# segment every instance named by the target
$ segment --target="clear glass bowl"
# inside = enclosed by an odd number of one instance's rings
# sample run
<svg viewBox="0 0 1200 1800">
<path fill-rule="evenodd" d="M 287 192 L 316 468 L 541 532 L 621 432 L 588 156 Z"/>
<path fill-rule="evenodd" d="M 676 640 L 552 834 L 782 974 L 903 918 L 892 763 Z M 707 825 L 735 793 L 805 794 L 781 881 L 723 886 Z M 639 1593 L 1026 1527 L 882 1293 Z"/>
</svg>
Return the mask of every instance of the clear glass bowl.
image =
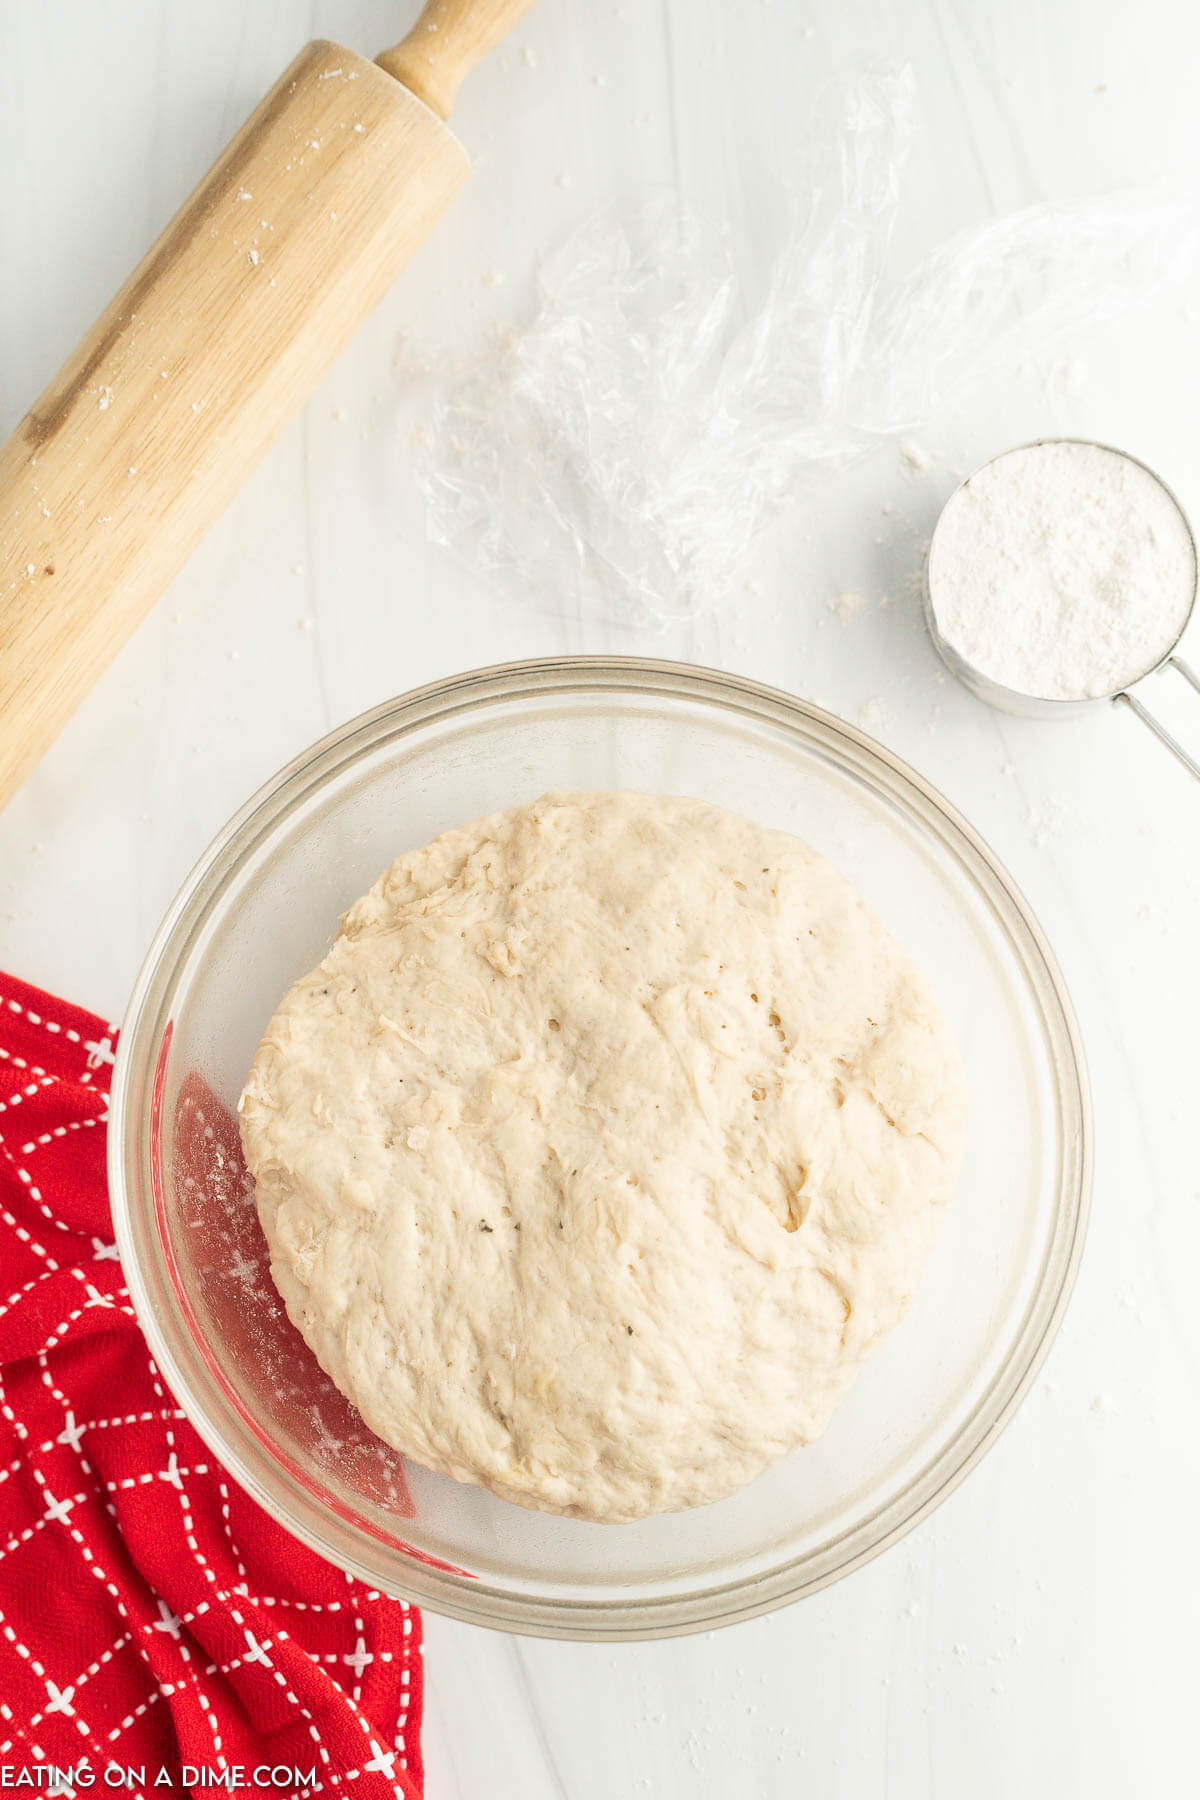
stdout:
<svg viewBox="0 0 1200 1800">
<path fill-rule="evenodd" d="M 831 1583 L 896 1539 L 953 1489 L 1009 1418 L 1036 1371 L 1062 1314 L 1082 1245 L 1089 1193 L 1091 1128 L 1082 1050 L 1061 975 L 1025 902 L 977 835 L 923 780 L 860 733 L 816 708 L 750 681 L 688 666 L 586 656 L 510 665 L 430 685 L 350 723 L 288 766 L 239 813 L 204 855 L 162 924 L 134 991 L 115 1072 L 110 1150 L 113 1206 L 128 1284 L 154 1355 L 196 1428 L 241 1484 L 298 1539 L 374 1586 L 471 1622 L 544 1635 L 602 1640 L 667 1635 L 744 1619 Z M 629 1525 L 601 1526 L 529 1512 L 406 1463 L 364 1428 L 288 1325 L 274 1292 L 237 1143 L 233 1110 L 260 1034 L 284 989 L 326 952 L 339 914 L 394 856 L 449 826 L 559 787 L 618 787 L 691 794 L 800 835 L 840 866 L 934 979 L 965 1056 L 973 1098 L 962 1186 L 910 1313 L 869 1363 L 825 1435 L 722 1503 Z"/>
</svg>

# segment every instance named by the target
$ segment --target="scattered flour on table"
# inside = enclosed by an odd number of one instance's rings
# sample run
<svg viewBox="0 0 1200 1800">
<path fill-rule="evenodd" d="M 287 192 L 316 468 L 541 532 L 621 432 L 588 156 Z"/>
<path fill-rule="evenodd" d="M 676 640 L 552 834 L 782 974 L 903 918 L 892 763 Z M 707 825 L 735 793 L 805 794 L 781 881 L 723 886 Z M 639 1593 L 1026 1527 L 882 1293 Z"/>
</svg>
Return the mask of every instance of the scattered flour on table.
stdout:
<svg viewBox="0 0 1200 1800">
<path fill-rule="evenodd" d="M 1146 674 L 1169 651 L 1187 619 L 1196 587 L 1196 552 L 1186 521 L 1162 484 L 1145 467 L 1109 449 L 1073 440 L 1030 445 L 1001 456 L 967 480 L 946 505 L 931 546 L 928 587 L 940 635 L 977 671 L 1003 687 L 1040 698 L 1070 700 L 1108 695 Z"/>
<path fill-rule="evenodd" d="M 921 443 L 908 439 L 900 444 L 900 454 L 902 461 L 911 472 L 921 474 L 928 472 L 932 465 L 933 457 L 930 451 Z"/>
</svg>

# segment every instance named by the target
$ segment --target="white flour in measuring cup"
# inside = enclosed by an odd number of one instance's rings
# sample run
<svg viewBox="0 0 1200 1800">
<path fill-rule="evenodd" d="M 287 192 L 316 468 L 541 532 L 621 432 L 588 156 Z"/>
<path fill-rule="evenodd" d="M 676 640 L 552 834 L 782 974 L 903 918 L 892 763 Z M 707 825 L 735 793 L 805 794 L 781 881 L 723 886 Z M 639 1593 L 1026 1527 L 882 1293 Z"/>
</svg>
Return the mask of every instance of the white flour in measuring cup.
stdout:
<svg viewBox="0 0 1200 1800">
<path fill-rule="evenodd" d="M 1196 589 L 1196 551 L 1188 523 L 1169 492 L 1150 470 L 1123 454 L 1092 443 L 1064 440 L 1024 446 L 996 458 L 962 484 L 941 514 L 930 550 L 928 577 L 931 604 L 941 636 L 977 672 L 1011 691 L 1044 699 L 1079 700 L 1114 694 L 1155 667 L 1174 645 L 1187 620 Z"/>
</svg>

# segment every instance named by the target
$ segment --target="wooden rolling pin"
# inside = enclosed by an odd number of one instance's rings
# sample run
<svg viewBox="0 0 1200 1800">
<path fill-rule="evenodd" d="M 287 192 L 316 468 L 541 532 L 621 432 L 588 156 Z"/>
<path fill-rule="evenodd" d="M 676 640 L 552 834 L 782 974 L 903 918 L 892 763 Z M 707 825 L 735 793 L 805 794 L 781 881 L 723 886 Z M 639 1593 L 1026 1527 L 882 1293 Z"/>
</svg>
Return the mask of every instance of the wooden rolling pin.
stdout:
<svg viewBox="0 0 1200 1800">
<path fill-rule="evenodd" d="M 303 49 L 176 215 L 115 299 L 0 451 L 0 806 L 5 803 L 286 422 L 382 296 L 466 180 L 469 157 L 444 123 L 461 79 L 525 12 L 531 0 L 429 0 L 411 33 L 373 63 L 336 44 L 316 40 Z"/>
</svg>

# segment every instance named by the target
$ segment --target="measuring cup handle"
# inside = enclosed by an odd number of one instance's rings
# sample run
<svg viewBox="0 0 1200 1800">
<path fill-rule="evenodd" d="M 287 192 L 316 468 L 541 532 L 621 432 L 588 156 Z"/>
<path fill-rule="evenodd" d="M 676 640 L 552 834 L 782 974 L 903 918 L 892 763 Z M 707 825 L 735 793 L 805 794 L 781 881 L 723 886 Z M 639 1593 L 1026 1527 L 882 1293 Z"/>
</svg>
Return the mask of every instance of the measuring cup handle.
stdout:
<svg viewBox="0 0 1200 1800">
<path fill-rule="evenodd" d="M 1191 774 L 1200 782 L 1200 764 L 1150 712 L 1136 696 L 1128 692 L 1122 692 L 1114 697 L 1119 701 L 1124 702 Z M 1200 679 L 1190 666 L 1179 657 L 1172 656 L 1167 659 L 1167 665 L 1180 672 L 1195 690 L 1200 694 Z"/>
</svg>

